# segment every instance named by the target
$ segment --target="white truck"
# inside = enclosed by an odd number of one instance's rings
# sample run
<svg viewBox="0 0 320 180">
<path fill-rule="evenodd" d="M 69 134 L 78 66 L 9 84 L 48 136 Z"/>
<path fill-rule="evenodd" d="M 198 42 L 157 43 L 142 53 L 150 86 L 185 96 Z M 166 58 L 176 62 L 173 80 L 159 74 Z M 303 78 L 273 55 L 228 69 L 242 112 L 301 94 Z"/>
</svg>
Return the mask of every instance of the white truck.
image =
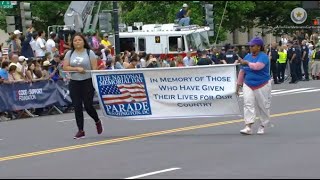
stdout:
<svg viewBox="0 0 320 180">
<path fill-rule="evenodd" d="M 197 25 L 193 25 L 181 27 L 176 24 L 148 24 L 142 26 L 137 30 L 131 30 L 131 28 L 126 32 L 119 32 L 120 42 L 120 53 L 126 50 L 130 51 L 134 51 L 138 53 L 142 51 L 156 55 L 164 56 L 165 55 L 172 57 L 178 54 L 185 56 L 187 52 L 191 51 L 194 56 L 197 50 L 210 49 L 210 44 L 208 35 L 209 27 L 201 27 Z"/>
</svg>

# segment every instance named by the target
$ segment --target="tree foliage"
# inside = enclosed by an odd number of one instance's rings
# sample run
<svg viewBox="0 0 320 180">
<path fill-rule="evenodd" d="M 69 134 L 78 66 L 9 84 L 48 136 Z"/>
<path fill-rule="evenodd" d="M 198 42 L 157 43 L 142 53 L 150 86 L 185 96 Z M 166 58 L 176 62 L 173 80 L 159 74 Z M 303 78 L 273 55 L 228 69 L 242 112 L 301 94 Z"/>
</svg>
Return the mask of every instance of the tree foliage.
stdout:
<svg viewBox="0 0 320 180">
<path fill-rule="evenodd" d="M 266 31 L 265 33 L 273 32 L 274 35 L 278 35 L 284 32 L 289 33 L 294 29 L 278 29 L 272 31 L 271 27 L 284 26 L 290 26 L 295 25 L 290 18 L 290 14 L 293 9 L 297 7 L 301 7 L 301 1 L 228 1 L 224 17 L 220 29 L 218 40 L 218 42 L 225 40 L 227 33 L 239 30 L 243 32 L 247 31 L 251 28 L 256 27 L 264 28 Z M 133 22 L 154 23 L 173 23 L 176 14 L 184 2 L 179 1 L 173 2 L 159 2 L 138 1 L 140 2 L 131 1 L 129 2 L 121 2 L 121 7 L 123 11 L 122 18 L 123 22 L 127 24 L 133 24 Z M 190 2 L 187 2 L 192 12 L 191 16 L 193 24 L 203 25 L 203 14 L 202 1 L 198 1 L 198 3 L 188 1 Z M 208 1 L 206 2 L 214 4 L 215 34 L 216 36 L 217 34 L 226 3 L 226 1 Z M 307 10 L 308 14 L 308 19 L 301 26 L 311 25 L 311 20 L 316 17 L 320 16 L 319 12 L 315 10 Z"/>
<path fill-rule="evenodd" d="M 302 24 L 298 25 L 294 23 L 291 19 L 290 14 L 291 16 L 291 12 L 294 8 L 301 7 L 301 1 L 261 1 L 261 3 L 257 3 L 257 5 L 253 13 L 259 18 L 259 22 L 257 26 L 260 27 L 268 29 L 267 33 L 272 31 L 274 35 L 279 35 L 283 33 L 293 33 L 291 32 L 298 30 L 293 28 L 291 30 L 290 28 L 284 29 L 274 29 L 274 27 L 281 26 L 285 26 L 289 27 L 296 26 L 312 26 L 312 19 L 316 17 L 319 17 L 320 13 L 317 9 L 307 10 L 307 20 Z M 312 29 L 305 28 L 310 33 Z"/>
<path fill-rule="evenodd" d="M 173 23 L 175 19 L 177 13 L 181 8 L 183 2 L 179 1 L 174 2 L 160 1 L 153 2 L 143 1 L 135 2 L 129 1 L 127 2 L 121 2 L 120 6 L 123 13 L 121 14 L 122 20 L 125 23 L 131 25 L 135 22 L 142 22 L 146 24 L 151 23 Z M 246 18 L 250 12 L 254 9 L 256 3 L 249 1 L 244 1 L 236 2 L 230 1 L 227 7 L 223 22 L 219 35 L 218 40 L 225 40 L 227 31 L 232 31 L 238 28 L 245 28 L 248 24 L 249 26 L 251 21 L 246 21 Z M 204 25 L 204 10 L 203 6 L 204 4 L 200 1 L 199 3 L 193 2 L 188 2 L 191 12 L 191 23 L 193 24 Z M 207 2 L 214 4 L 215 34 L 217 34 L 222 17 L 226 1 L 211 1 Z"/>
<path fill-rule="evenodd" d="M 45 1 L 30 1 L 32 8 L 33 17 L 37 17 L 33 19 L 35 28 L 39 30 L 41 29 L 46 31 L 47 30 L 47 26 L 54 25 L 63 25 L 64 14 L 68 7 L 71 1 L 55 1 L 51 2 Z"/>
<path fill-rule="evenodd" d="M 260 28 L 269 29 L 265 32 L 267 33 L 273 30 L 271 29 L 278 26 L 291 26 L 295 25 L 292 21 L 290 17 L 291 12 L 294 8 L 299 7 L 300 3 L 300 1 L 259 1 L 261 2 L 257 3 L 255 8 L 252 12 L 254 15 L 252 19 L 253 20 L 258 20 L 257 27 L 262 27 Z M 274 30 L 274 33 L 277 34 L 281 33 L 283 30 L 279 29 L 278 30 Z M 303 24 L 305 25 L 310 21 L 307 21 Z"/>
<path fill-rule="evenodd" d="M 228 1 L 223 20 L 222 17 L 226 3 L 226 1 L 207 1 L 205 2 L 214 4 L 215 35 L 217 35 L 220 26 L 218 41 L 222 41 L 226 39 L 226 34 L 238 30 L 244 32 L 253 27 L 260 27 L 271 31 L 272 27 L 288 25 L 289 26 L 295 25 L 290 18 L 290 14 L 293 9 L 297 7 L 301 7 L 301 1 Z M 177 13 L 180 10 L 183 3 L 187 3 L 189 5 L 191 12 L 191 23 L 193 24 L 204 25 L 204 12 L 203 5 L 204 1 L 190 1 L 186 2 L 180 1 L 119 1 L 121 22 L 132 26 L 134 22 L 143 22 L 144 24 L 167 23 L 173 23 Z M 33 22 L 36 29 L 42 29 L 46 30 L 49 25 L 63 25 L 64 15 L 71 1 L 24 1 L 26 2 L 30 2 L 32 7 Z M 0 9 L 0 29 L 6 29 L 5 15 L 17 15 L 20 10 L 16 7 L 13 9 Z M 316 17 L 320 17 L 320 12 L 313 10 L 307 10 L 308 14 L 308 20 L 302 25 L 311 25 L 311 20 Z M 103 1 L 101 5 L 101 10 L 112 10 L 112 5 L 111 1 Z M 279 29 L 272 32 L 276 35 L 285 32 L 290 32 L 290 29 Z M 211 38 L 215 39 L 216 37 Z"/>
<path fill-rule="evenodd" d="M 46 31 L 48 26 L 55 25 L 64 25 L 64 15 L 68 8 L 71 2 L 72 1 L 23 1 L 31 3 L 32 14 L 33 20 L 33 26 L 38 30 L 44 30 Z M 2 29 L 6 30 L 6 23 L 5 16 L 10 15 L 19 15 L 19 8 L 15 5 L 13 9 L 0 9 L 0 29 Z M 111 6 L 112 7 L 110 2 L 102 1 L 100 10 L 111 10 Z"/>
<path fill-rule="evenodd" d="M 23 2 L 28 2 L 32 5 L 31 6 L 33 21 L 33 25 L 36 29 L 40 30 L 41 29 L 46 31 L 47 27 L 51 25 L 55 25 L 59 24 L 60 25 L 64 24 L 63 21 L 63 16 L 69 5 L 71 1 L 25 1 Z M 0 28 L 6 30 L 6 25 L 5 16 L 10 15 L 16 16 L 20 14 L 19 11 L 20 11 L 18 6 L 14 6 L 14 8 L 12 9 L 1 9 L 0 14 L 1 14 L 0 19 Z M 59 15 L 61 14 L 62 16 Z"/>
</svg>

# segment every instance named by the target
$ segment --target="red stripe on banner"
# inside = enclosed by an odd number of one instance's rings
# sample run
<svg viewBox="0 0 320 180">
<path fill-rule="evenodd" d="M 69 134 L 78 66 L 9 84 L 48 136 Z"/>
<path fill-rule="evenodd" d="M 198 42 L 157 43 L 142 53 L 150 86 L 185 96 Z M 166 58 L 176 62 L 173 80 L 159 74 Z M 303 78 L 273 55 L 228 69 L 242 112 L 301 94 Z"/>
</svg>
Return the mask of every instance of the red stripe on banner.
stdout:
<svg viewBox="0 0 320 180">
<path fill-rule="evenodd" d="M 118 99 L 114 100 L 104 101 L 104 104 L 108 105 L 117 104 L 121 104 L 139 102 L 143 102 L 147 101 L 147 98 L 144 98 L 140 99 L 132 99 L 120 100 Z"/>
<path fill-rule="evenodd" d="M 132 98 L 137 99 L 142 98 L 146 98 L 146 96 L 136 96 L 134 97 L 130 96 L 126 96 L 124 97 L 103 97 L 103 100 L 107 100 L 105 101 L 110 100 L 116 100 L 117 99 L 122 100 Z"/>
<path fill-rule="evenodd" d="M 142 83 L 137 83 L 133 84 L 125 84 L 117 85 L 118 88 L 121 93 L 122 94 L 107 94 L 102 96 L 102 97 L 104 104 L 126 104 L 136 102 L 142 102 L 147 101 L 146 90 L 145 92 L 144 84 Z"/>
<path fill-rule="evenodd" d="M 103 97 L 104 100 L 108 100 L 121 99 L 127 99 L 133 97 L 129 95 L 127 96 L 121 96 L 109 97 L 111 96 L 107 97 Z"/>
<path fill-rule="evenodd" d="M 135 94 L 142 93 L 142 94 L 146 92 L 144 91 L 136 91 L 132 92 L 125 90 L 126 91 L 121 91 L 121 93 L 125 94 L 126 93 Z"/>
<path fill-rule="evenodd" d="M 127 86 L 119 86 L 119 89 L 140 89 L 144 90 L 144 87 L 132 86 L 131 87 Z"/>
<path fill-rule="evenodd" d="M 127 84 L 117 84 L 121 86 L 123 85 L 126 86 L 141 85 L 142 85 L 143 87 L 144 83 L 138 82 L 139 83 Z"/>
</svg>

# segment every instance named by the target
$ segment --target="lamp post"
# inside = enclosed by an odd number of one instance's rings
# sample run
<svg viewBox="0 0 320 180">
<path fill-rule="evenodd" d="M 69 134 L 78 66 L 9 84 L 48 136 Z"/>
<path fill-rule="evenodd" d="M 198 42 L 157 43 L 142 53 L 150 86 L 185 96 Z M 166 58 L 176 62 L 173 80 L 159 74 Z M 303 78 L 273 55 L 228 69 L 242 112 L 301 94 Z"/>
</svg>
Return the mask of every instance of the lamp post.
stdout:
<svg viewBox="0 0 320 180">
<path fill-rule="evenodd" d="M 113 1 L 113 5 L 114 21 L 114 27 L 115 43 L 115 55 L 121 54 L 120 53 L 120 46 L 119 31 L 119 26 L 118 11 L 118 3 L 117 1 Z"/>
</svg>

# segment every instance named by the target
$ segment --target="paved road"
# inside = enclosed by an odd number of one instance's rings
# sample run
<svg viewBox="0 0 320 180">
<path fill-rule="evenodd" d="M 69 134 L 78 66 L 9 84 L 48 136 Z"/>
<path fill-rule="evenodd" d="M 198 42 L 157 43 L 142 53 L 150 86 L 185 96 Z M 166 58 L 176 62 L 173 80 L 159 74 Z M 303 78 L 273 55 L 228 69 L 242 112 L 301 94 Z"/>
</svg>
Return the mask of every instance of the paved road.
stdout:
<svg viewBox="0 0 320 180">
<path fill-rule="evenodd" d="M 119 179 L 158 178 L 172 179 L 181 178 L 302 178 L 320 178 L 320 158 L 319 154 L 320 144 L 319 118 L 320 114 L 320 81 L 309 81 L 292 85 L 284 84 L 273 86 L 272 113 L 272 122 L 275 126 L 267 129 L 265 135 L 258 135 L 246 136 L 240 135 L 239 130 L 243 128 L 243 122 L 240 117 L 229 117 L 180 120 L 130 121 L 119 121 L 102 118 L 105 130 L 101 136 L 96 134 L 93 120 L 87 118 L 85 126 L 87 138 L 80 140 L 72 140 L 73 135 L 76 131 L 76 127 L 73 114 L 67 114 L 0 122 L 0 178 L 115 178 Z"/>
</svg>

